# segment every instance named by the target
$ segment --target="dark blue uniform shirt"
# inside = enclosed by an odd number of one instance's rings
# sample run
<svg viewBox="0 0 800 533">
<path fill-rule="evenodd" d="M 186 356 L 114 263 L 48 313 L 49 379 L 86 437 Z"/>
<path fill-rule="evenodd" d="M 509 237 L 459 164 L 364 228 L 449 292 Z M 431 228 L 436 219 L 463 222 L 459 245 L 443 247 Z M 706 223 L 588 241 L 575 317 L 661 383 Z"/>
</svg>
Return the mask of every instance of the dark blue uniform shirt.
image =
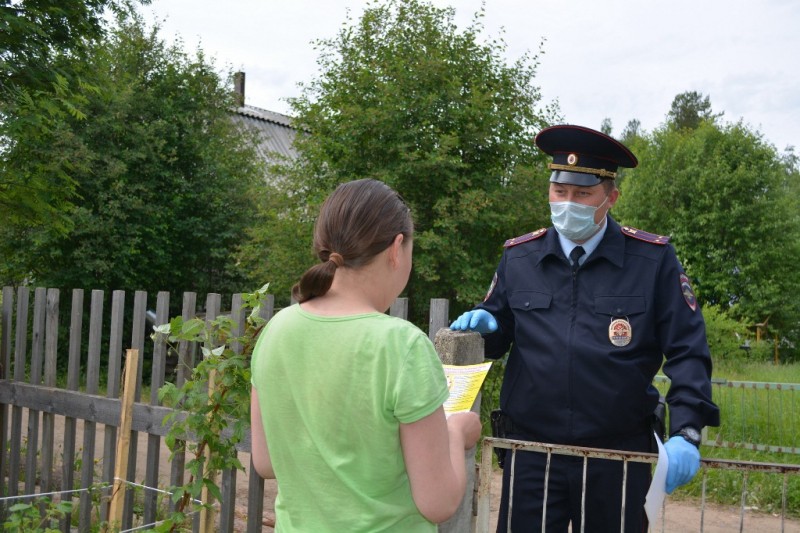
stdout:
<svg viewBox="0 0 800 533">
<path fill-rule="evenodd" d="M 652 382 L 665 357 L 664 372 L 672 381 L 667 398 L 670 416 L 670 434 L 687 425 L 698 428 L 719 425 L 719 411 L 711 400 L 711 362 L 703 319 L 672 246 L 662 239 L 660 244 L 628 236 L 609 215 L 603 240 L 574 275 L 553 228 L 536 238 L 506 248 L 497 269 L 495 281 L 485 301 L 476 307 L 489 311 L 498 321 L 498 330 L 484 337 L 487 358 L 500 358 L 511 348 L 500 397 L 501 409 L 532 439 L 555 443 L 595 446 L 622 437 L 647 431 L 659 396 Z M 609 338 L 609 325 L 618 317 L 630 323 L 630 343 L 617 347 Z"/>
</svg>

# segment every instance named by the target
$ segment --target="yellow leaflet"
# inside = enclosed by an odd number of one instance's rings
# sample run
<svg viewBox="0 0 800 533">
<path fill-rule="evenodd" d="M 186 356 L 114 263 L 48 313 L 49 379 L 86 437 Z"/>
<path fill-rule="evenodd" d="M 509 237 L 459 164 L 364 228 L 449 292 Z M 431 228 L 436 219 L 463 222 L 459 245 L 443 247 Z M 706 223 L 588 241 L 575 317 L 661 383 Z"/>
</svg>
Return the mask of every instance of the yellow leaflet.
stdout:
<svg viewBox="0 0 800 533">
<path fill-rule="evenodd" d="M 481 388 L 483 382 L 491 366 L 492 361 L 483 363 L 463 366 L 449 365 L 443 365 L 450 394 L 444 405 L 445 413 L 448 415 L 459 412 L 469 411 L 472 407 Z"/>
</svg>

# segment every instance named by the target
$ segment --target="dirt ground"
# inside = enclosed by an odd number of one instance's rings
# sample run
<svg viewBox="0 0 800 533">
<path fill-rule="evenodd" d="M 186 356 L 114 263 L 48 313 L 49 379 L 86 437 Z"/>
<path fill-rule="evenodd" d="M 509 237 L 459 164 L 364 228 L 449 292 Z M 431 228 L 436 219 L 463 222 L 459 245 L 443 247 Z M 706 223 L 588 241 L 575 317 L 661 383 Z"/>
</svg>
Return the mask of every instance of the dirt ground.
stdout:
<svg viewBox="0 0 800 533">
<path fill-rule="evenodd" d="M 740 508 L 706 504 L 705 508 L 701 510 L 699 503 L 667 500 L 663 522 L 650 528 L 651 533 L 690 533 L 694 532 L 713 533 L 728 533 L 741 531 L 747 533 L 800 533 L 800 522 L 792 520 L 782 521 L 780 516 L 759 512 L 754 509 L 747 509 L 743 517 Z M 275 494 L 275 480 L 265 481 L 264 532 L 272 532 L 274 522 L 273 505 Z M 492 501 L 490 507 L 490 532 L 495 532 L 500 498 L 501 470 L 494 473 L 491 491 Z M 247 476 L 243 475 L 238 479 L 237 502 L 242 502 L 241 508 L 237 505 L 237 517 L 244 519 L 246 515 L 247 487 Z M 239 454 L 244 464 L 249 465 L 249 454 Z"/>
</svg>

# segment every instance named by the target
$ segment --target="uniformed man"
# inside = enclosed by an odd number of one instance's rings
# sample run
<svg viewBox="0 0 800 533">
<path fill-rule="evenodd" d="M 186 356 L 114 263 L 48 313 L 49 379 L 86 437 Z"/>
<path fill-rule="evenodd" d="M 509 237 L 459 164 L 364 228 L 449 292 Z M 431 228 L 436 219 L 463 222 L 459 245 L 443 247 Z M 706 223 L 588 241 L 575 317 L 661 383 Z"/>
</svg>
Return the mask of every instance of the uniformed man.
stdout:
<svg viewBox="0 0 800 533">
<path fill-rule="evenodd" d="M 699 467 L 700 430 L 719 424 L 719 411 L 711 399 L 711 362 L 702 315 L 688 279 L 667 238 L 620 225 L 608 214 L 620 195 L 615 184 L 618 167 L 635 167 L 639 162 L 627 147 L 605 134 L 580 126 L 560 125 L 542 130 L 535 139 L 537 146 L 552 157 L 549 195 L 552 225 L 506 241 L 504 251 L 485 301 L 452 322 L 451 329 L 477 331 L 484 335 L 486 357 L 500 358 L 510 350 L 500 397 L 501 425 L 510 439 L 633 451 L 652 451 L 652 417 L 660 397 L 652 382 L 660 367 L 672 381 L 668 394 L 670 437 L 665 446 L 669 459 L 666 492 L 690 481 Z M 515 456 L 511 531 L 541 531 L 546 488 L 546 533 L 581 531 L 583 458 L 552 454 L 546 481 L 547 454 L 525 451 Z M 621 531 L 623 471 L 622 461 L 589 460 L 585 481 L 585 532 Z M 643 506 L 650 481 L 650 465 L 631 462 L 628 466 L 625 499 L 625 531 L 639 533 L 647 527 Z M 507 531 L 511 466 L 506 460 L 497 532 Z"/>
</svg>

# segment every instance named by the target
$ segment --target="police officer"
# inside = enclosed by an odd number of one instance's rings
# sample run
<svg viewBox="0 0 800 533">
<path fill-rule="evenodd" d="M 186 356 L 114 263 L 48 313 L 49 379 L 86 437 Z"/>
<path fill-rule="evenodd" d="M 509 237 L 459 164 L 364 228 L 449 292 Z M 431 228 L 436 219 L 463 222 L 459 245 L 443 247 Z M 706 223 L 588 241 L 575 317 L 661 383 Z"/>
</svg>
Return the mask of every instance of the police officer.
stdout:
<svg viewBox="0 0 800 533">
<path fill-rule="evenodd" d="M 618 167 L 635 167 L 639 161 L 627 147 L 603 133 L 571 124 L 544 128 L 534 140 L 539 148 L 552 157 L 549 193 L 552 226 L 508 240 L 485 301 L 452 322 L 451 329 L 477 331 L 484 335 L 486 357 L 500 358 L 510 349 L 499 401 L 507 438 L 550 443 L 632 451 L 652 451 L 652 417 L 660 396 L 651 383 L 660 367 L 672 381 L 668 394 L 670 437 L 665 446 L 669 459 L 666 492 L 690 481 L 699 467 L 700 430 L 719 424 L 719 410 L 711 400 L 711 362 L 702 315 L 690 283 L 666 237 L 619 225 L 608 213 L 620 196 L 615 184 Z M 584 458 L 552 455 L 528 452 L 515 454 L 511 531 L 541 531 L 544 499 L 546 533 L 580 531 Z M 623 478 L 622 461 L 589 460 L 585 480 L 585 532 L 620 531 Z M 628 466 L 625 499 L 625 531 L 640 533 L 647 525 L 643 505 L 650 481 L 649 464 L 631 462 Z M 509 503 L 510 461 L 505 462 L 498 532 L 506 532 Z"/>
</svg>

